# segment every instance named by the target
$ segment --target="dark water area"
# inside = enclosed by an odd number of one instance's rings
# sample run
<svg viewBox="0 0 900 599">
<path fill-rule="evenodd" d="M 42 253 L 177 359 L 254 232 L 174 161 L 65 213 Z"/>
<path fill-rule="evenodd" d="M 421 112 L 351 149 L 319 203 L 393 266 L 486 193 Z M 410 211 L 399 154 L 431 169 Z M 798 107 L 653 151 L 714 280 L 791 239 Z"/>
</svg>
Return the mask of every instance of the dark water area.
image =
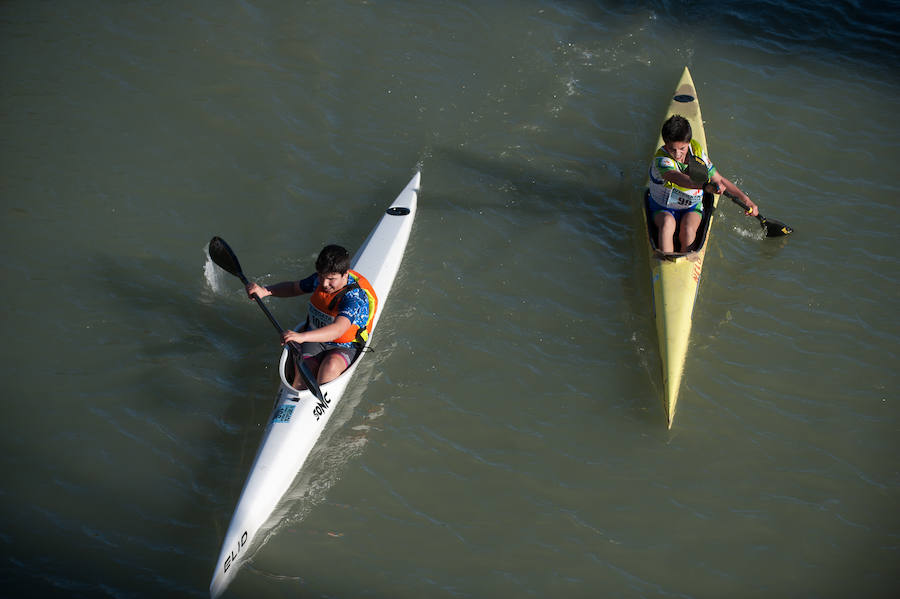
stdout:
<svg viewBox="0 0 900 599">
<path fill-rule="evenodd" d="M 894 26 L 900 2 L 783 2 L 779 1 L 698 3 L 683 2 L 638 2 L 633 5 L 654 12 L 674 26 L 682 27 L 688 36 L 698 30 L 718 30 L 723 39 L 731 38 L 733 43 L 774 55 L 797 54 L 819 55 L 821 59 L 844 65 L 860 61 L 884 65 L 895 70 L 897 59 L 900 54 L 900 36 Z"/>
<path fill-rule="evenodd" d="M 229 597 L 893 597 L 897 586 L 898 518 L 897 251 L 891 165 L 899 160 L 898 2 L 229 2 L 11 2 L 0 3 L 0 173 L 3 315 L 0 519 L 0 595 L 12 597 L 202 597 L 277 391 L 278 339 L 236 280 L 210 264 L 204 248 L 214 234 L 229 240 L 249 277 L 269 283 L 307 275 L 322 244 L 336 242 L 354 250 L 415 170 L 423 172 L 419 211 L 403 266 L 375 335 L 375 352 L 359 372 L 270 529 L 225 595 Z M 768 240 L 734 205 L 720 206 L 707 253 L 675 424 L 666 431 L 659 360 L 639 202 L 662 116 L 685 65 L 697 86 L 711 157 L 769 215 L 796 228 L 787 240 Z M 285 325 L 302 319 L 304 303 L 272 300 L 269 308 Z"/>
</svg>

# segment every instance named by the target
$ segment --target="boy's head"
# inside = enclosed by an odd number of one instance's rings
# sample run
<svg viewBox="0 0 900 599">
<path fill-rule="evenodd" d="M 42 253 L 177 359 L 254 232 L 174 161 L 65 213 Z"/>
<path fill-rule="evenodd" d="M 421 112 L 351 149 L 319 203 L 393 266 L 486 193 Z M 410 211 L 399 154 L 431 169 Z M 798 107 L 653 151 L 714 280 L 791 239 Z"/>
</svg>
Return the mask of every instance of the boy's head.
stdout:
<svg viewBox="0 0 900 599">
<path fill-rule="evenodd" d="M 690 123 L 685 117 L 678 115 L 673 115 L 662 125 L 661 133 L 664 143 L 677 142 L 690 142 L 692 138 L 692 131 Z"/>
<path fill-rule="evenodd" d="M 337 245 L 328 245 L 322 249 L 316 261 L 316 271 L 321 275 L 336 274 L 345 275 L 350 268 L 350 256 L 347 250 L 341 246 Z"/>
</svg>

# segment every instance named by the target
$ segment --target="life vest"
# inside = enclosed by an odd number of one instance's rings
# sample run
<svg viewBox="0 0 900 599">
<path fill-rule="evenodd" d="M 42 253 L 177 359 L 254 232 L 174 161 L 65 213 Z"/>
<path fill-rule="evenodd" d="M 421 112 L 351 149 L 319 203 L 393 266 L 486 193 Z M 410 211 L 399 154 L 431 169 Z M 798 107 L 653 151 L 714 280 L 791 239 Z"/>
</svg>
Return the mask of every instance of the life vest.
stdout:
<svg viewBox="0 0 900 599">
<path fill-rule="evenodd" d="M 656 159 L 661 158 L 668 158 L 672 160 L 678 165 L 682 164 L 670 156 L 664 147 L 660 147 L 654 155 L 650 171 L 650 189 L 651 197 L 655 203 L 673 209 L 680 210 L 692 208 L 701 202 L 703 197 L 703 190 L 679 186 L 663 178 L 656 168 Z M 690 153 L 697 157 L 706 164 L 700 144 L 693 138 L 690 142 Z M 656 174 L 660 175 L 657 179 Z"/>
<path fill-rule="evenodd" d="M 322 328 L 334 322 L 338 315 L 341 300 L 347 292 L 357 288 L 363 291 L 368 301 L 368 316 L 366 324 L 362 328 L 353 324 L 338 338 L 330 343 L 356 343 L 364 345 L 370 334 L 374 317 L 377 309 L 377 298 L 374 290 L 369 281 L 356 271 L 350 270 L 350 277 L 346 286 L 332 293 L 323 292 L 321 281 L 310 298 L 307 322 L 308 329 Z"/>
</svg>

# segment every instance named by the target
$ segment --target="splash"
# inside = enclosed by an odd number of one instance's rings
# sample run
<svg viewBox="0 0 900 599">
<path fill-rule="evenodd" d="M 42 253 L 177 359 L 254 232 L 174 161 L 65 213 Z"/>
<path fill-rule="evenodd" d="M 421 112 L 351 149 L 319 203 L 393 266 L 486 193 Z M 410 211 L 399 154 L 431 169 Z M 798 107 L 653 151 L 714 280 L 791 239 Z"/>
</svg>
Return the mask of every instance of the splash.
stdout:
<svg viewBox="0 0 900 599">
<path fill-rule="evenodd" d="M 225 273 L 212 260 L 208 252 L 208 246 L 204 246 L 203 253 L 205 257 L 205 261 L 203 269 L 205 281 L 208 289 L 217 295 L 221 294 L 225 288 L 224 281 Z"/>
<path fill-rule="evenodd" d="M 765 238 L 765 232 L 760 228 L 746 229 L 741 226 L 737 224 L 732 224 L 732 230 L 740 236 L 748 239 L 761 240 Z"/>
</svg>

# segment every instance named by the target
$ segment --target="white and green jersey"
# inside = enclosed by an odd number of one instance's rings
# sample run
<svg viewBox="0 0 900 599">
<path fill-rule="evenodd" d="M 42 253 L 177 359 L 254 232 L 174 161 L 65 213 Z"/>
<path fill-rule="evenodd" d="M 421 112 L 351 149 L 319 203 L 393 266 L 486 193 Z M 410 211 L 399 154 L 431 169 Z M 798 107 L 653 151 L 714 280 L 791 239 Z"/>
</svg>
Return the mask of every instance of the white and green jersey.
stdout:
<svg viewBox="0 0 900 599">
<path fill-rule="evenodd" d="M 682 187 L 664 179 L 664 174 L 669 172 L 678 171 L 683 173 L 687 171 L 687 163 L 681 163 L 672 158 L 662 146 L 655 153 L 651 164 L 649 177 L 650 183 L 649 189 L 651 201 L 659 205 L 674 210 L 685 210 L 692 209 L 701 203 L 703 195 L 702 189 L 698 189 Z M 691 140 L 690 145 L 689 155 L 697 156 L 707 167 L 709 177 L 716 173 L 716 169 L 705 152 L 696 140 Z"/>
</svg>

